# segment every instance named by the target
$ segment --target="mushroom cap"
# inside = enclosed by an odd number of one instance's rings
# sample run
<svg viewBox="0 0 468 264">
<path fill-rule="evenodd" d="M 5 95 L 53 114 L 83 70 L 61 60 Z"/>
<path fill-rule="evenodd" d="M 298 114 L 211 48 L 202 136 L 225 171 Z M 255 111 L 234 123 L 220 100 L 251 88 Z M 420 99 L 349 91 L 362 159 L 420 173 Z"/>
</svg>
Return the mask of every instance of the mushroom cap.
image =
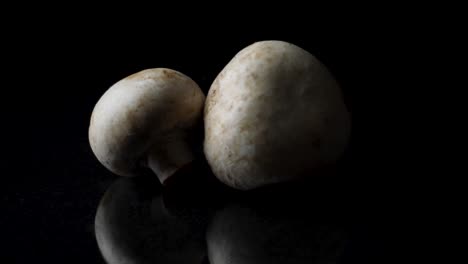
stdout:
<svg viewBox="0 0 468 264">
<path fill-rule="evenodd" d="M 140 163 L 144 162 L 148 151 L 154 145 L 182 135 L 184 130 L 192 126 L 201 116 L 205 97 L 198 85 L 192 79 L 181 73 L 167 68 L 155 68 L 141 71 L 125 78 L 116 83 L 105 92 L 94 107 L 89 128 L 89 139 L 91 147 L 98 160 L 108 169 L 114 173 L 123 176 L 134 176 Z"/>
<path fill-rule="evenodd" d="M 283 41 L 261 41 L 253 44 L 240 51 L 225 67 L 213 82 L 206 99 L 204 114 L 205 130 L 204 151 L 207 159 L 215 175 L 225 184 L 238 189 L 252 189 L 263 185 L 285 181 L 308 174 L 321 166 L 336 161 L 344 151 L 350 135 L 350 116 L 345 105 L 340 88 L 332 75 L 322 63 L 310 53 L 299 47 Z"/>
</svg>

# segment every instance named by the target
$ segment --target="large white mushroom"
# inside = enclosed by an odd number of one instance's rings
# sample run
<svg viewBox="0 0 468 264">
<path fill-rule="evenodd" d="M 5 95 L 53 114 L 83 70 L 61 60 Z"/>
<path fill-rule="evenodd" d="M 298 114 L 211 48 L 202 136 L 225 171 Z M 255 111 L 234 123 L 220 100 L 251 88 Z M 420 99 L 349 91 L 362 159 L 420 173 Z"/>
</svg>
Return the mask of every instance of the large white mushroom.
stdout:
<svg viewBox="0 0 468 264">
<path fill-rule="evenodd" d="M 283 41 L 262 41 L 253 44 L 240 51 L 225 67 L 214 81 L 207 96 L 204 112 L 205 131 L 204 150 L 207 159 L 215 175 L 225 184 L 238 189 L 250 189 L 269 184 L 287 181 L 305 175 L 313 175 L 316 169 L 334 162 L 343 154 L 350 135 L 350 117 L 337 81 L 327 69 L 318 59 L 302 48 Z"/>
<path fill-rule="evenodd" d="M 122 79 L 107 90 L 97 103 L 93 111 L 89 128 L 89 139 L 91 147 L 98 160 L 108 169 L 116 174 L 124 176 L 134 176 L 140 166 L 150 167 L 159 179 L 163 183 L 178 170 L 191 162 L 194 158 L 191 150 L 186 141 L 186 131 L 193 127 L 197 121 L 200 121 L 205 97 L 198 85 L 192 79 L 181 73 L 167 68 L 157 68 L 144 70 Z"/>
</svg>

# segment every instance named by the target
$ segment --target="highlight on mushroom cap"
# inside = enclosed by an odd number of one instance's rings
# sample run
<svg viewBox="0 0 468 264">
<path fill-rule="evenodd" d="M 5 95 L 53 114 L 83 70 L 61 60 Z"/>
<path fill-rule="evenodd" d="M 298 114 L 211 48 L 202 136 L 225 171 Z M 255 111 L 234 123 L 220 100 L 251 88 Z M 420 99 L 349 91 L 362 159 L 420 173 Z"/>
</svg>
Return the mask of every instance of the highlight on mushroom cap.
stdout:
<svg viewBox="0 0 468 264">
<path fill-rule="evenodd" d="M 111 86 L 98 101 L 93 111 L 89 128 L 89 139 L 91 147 L 98 160 L 109 170 L 119 175 L 126 176 L 134 176 L 137 168 L 142 164 L 146 166 L 153 165 L 152 169 L 160 177 L 166 178 L 178 168 L 192 159 L 191 151 L 185 142 L 185 134 L 187 130 L 200 120 L 205 97 L 198 85 L 191 79 L 185 75 L 174 70 L 163 68 L 155 68 L 141 71 L 125 78 Z M 147 161 L 152 159 L 152 165 Z"/>
<path fill-rule="evenodd" d="M 245 190 L 259 187 L 264 185 L 286 181 L 314 173 L 316 169 L 333 163 L 343 154 L 349 139 L 351 125 L 350 116 L 344 102 L 341 90 L 336 80 L 324 65 L 314 56 L 298 46 L 282 41 L 262 41 L 253 44 L 240 51 L 224 68 L 215 79 L 207 96 L 204 112 L 205 131 L 204 150 L 207 159 L 214 173 L 220 181 L 234 188 Z"/>
</svg>

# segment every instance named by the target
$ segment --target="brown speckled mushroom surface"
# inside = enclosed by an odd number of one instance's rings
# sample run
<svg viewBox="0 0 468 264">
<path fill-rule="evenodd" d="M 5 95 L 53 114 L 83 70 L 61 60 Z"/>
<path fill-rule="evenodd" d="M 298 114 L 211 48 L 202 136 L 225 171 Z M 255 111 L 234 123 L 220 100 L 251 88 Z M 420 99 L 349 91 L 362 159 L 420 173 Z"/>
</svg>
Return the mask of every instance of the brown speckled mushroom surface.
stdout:
<svg viewBox="0 0 468 264">
<path fill-rule="evenodd" d="M 291 180 L 301 175 L 308 174 L 323 165 L 333 163 L 342 155 L 347 144 L 350 133 L 350 116 L 344 103 L 340 87 L 326 67 L 315 57 L 303 49 L 290 43 L 279 41 L 262 41 L 253 44 L 240 51 L 227 65 L 216 78 L 211 87 L 207 96 L 204 112 L 205 131 L 204 150 L 207 159 L 215 175 L 225 184 L 238 189 L 250 189 L 268 184 Z"/>
<path fill-rule="evenodd" d="M 144 70 L 122 79 L 107 90 L 97 103 L 93 111 L 89 128 L 89 139 L 92 150 L 100 162 L 108 169 L 116 174 L 124 176 L 133 176 L 138 166 L 146 166 L 150 167 L 162 183 L 179 169 L 193 160 L 193 155 L 185 140 L 185 134 L 201 117 L 205 97 L 197 84 L 187 76 L 174 70 L 162 68 Z"/>
</svg>

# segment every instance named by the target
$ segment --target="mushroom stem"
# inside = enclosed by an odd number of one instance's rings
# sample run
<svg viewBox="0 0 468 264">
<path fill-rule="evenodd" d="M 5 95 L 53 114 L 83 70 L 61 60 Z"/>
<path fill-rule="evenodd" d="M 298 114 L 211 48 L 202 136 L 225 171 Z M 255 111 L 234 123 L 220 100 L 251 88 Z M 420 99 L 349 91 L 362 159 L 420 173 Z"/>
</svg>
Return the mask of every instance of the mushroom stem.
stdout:
<svg viewBox="0 0 468 264">
<path fill-rule="evenodd" d="M 155 173 L 162 184 L 180 169 L 194 160 L 194 157 L 190 148 L 183 136 L 173 136 L 168 138 L 153 145 L 150 149 L 148 153 L 147 160 L 147 164 L 150 169 Z"/>
</svg>

